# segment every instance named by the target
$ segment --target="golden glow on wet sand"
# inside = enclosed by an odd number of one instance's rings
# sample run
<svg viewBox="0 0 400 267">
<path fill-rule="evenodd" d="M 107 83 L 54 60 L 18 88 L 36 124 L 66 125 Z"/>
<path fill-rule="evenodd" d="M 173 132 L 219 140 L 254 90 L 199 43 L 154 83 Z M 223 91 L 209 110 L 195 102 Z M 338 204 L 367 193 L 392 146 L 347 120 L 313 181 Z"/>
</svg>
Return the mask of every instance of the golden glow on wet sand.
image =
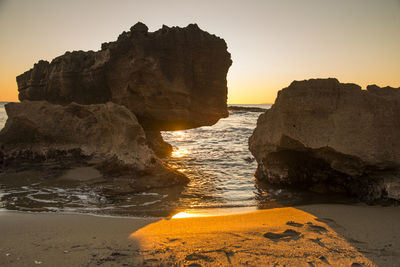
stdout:
<svg viewBox="0 0 400 267">
<path fill-rule="evenodd" d="M 190 217 L 198 217 L 202 216 L 198 214 L 193 214 L 184 212 L 180 212 L 176 214 L 171 217 L 173 219 L 187 218 Z"/>
<path fill-rule="evenodd" d="M 239 207 L 237 208 L 220 208 L 198 209 L 189 209 L 178 213 L 172 216 L 171 219 L 189 218 L 192 217 L 203 217 L 220 216 L 242 214 L 256 211 L 258 209 L 255 207 Z"/>
<path fill-rule="evenodd" d="M 316 220 L 315 216 L 295 208 L 287 207 L 221 216 L 202 216 L 198 213 L 191 213 L 187 211 L 178 213 L 169 220 L 163 220 L 150 224 L 131 234 L 129 237 L 139 242 L 141 250 L 152 252 L 142 254 L 144 261 L 161 262 L 168 264 L 181 266 L 193 264 L 199 264 L 203 266 L 239 266 L 243 265 L 260 266 L 272 266 L 277 263 L 282 265 L 295 266 L 314 266 L 323 265 L 327 262 L 333 266 L 351 266 L 354 262 L 366 266 L 375 266 L 372 262 L 360 253 L 343 238 L 335 232 L 326 224 Z"/>
</svg>

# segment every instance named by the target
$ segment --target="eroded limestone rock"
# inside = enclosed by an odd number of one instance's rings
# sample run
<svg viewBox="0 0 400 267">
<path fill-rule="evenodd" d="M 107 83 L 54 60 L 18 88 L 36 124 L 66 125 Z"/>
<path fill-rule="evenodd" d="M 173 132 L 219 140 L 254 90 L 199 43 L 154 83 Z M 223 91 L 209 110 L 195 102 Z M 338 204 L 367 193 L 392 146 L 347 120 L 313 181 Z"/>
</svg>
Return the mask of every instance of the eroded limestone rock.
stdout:
<svg viewBox="0 0 400 267">
<path fill-rule="evenodd" d="M 141 23 L 137 23 L 128 32 L 124 32 L 119 36 L 117 41 L 103 44 L 101 50 L 96 52 L 91 51 L 85 52 L 81 51 L 69 52 L 54 59 L 50 63 L 46 61 L 39 61 L 32 69 L 17 77 L 19 100 L 44 100 L 57 104 L 67 104 L 73 102 L 81 104 L 96 104 L 111 101 L 125 106 L 135 114 L 143 127 L 152 130 L 172 130 L 190 128 L 215 124 L 220 118 L 228 116 L 226 101 L 227 97 L 227 84 L 226 75 L 232 62 L 225 41 L 200 29 L 196 24 L 191 24 L 184 28 L 164 26 L 156 32 L 148 32 L 147 26 Z"/>
<path fill-rule="evenodd" d="M 158 159 L 152 150 L 148 147 L 145 133 L 134 114 L 125 107 L 111 102 L 104 104 L 83 105 L 72 103 L 64 106 L 53 104 L 43 101 L 25 101 L 21 103 L 10 103 L 5 106 L 7 111 L 8 119 L 5 126 L 0 133 L 1 159 L 1 166 L 3 171 L 20 171 L 38 169 L 44 172 L 45 178 L 56 179 L 63 176 L 66 171 L 72 168 L 93 167 L 101 172 L 105 182 L 115 179 L 123 179 L 124 191 L 140 191 L 155 187 L 162 187 L 185 183 L 189 180 L 183 175 L 171 169 Z M 115 183 L 119 187 L 122 183 Z"/>
<path fill-rule="evenodd" d="M 256 177 L 272 184 L 285 185 L 321 192 L 331 191 L 338 192 L 345 192 L 359 197 L 365 200 L 372 200 L 390 198 L 399 200 L 400 160 L 400 88 L 368 86 L 366 91 L 356 84 L 344 84 L 334 79 L 314 79 L 302 81 L 294 81 L 290 86 L 279 91 L 275 104 L 267 111 L 259 117 L 256 128 L 249 141 L 249 146 L 258 163 Z"/>
</svg>

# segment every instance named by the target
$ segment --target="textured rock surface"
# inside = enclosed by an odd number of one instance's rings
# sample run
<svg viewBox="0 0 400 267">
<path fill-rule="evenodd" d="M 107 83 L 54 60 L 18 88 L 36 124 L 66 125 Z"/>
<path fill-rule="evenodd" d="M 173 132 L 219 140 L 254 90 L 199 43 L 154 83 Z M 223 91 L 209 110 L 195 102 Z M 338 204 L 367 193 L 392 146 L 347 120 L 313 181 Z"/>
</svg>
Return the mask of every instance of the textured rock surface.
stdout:
<svg viewBox="0 0 400 267">
<path fill-rule="evenodd" d="M 279 92 L 275 103 L 272 108 L 259 117 L 255 131 L 249 140 L 249 146 L 258 163 L 256 177 L 273 184 L 286 185 L 305 188 L 320 192 L 330 191 L 350 193 L 366 200 L 389 198 L 399 199 L 400 191 L 400 120 L 400 88 L 380 88 L 376 86 L 368 86 L 367 90 L 363 90 L 356 84 L 341 84 L 335 79 L 315 79 L 303 81 L 295 81 L 288 87 Z"/>
<path fill-rule="evenodd" d="M 145 133 L 146 135 L 147 145 L 153 150 L 156 155 L 162 158 L 165 157 L 170 156 L 173 150 L 173 147 L 168 143 L 164 141 L 160 132 L 158 131 L 147 130 Z"/>
<path fill-rule="evenodd" d="M 144 128 L 155 130 L 168 130 L 188 128 L 215 124 L 220 118 L 228 116 L 226 101 L 227 97 L 227 86 L 226 75 L 232 62 L 224 40 L 201 30 L 195 23 L 184 28 L 164 26 L 156 32 L 149 32 L 145 24 L 138 23 L 128 32 L 124 32 L 119 36 L 117 41 L 103 44 L 101 50 L 96 52 L 91 51 L 85 52 L 79 51 L 65 54 L 56 58 L 50 63 L 46 61 L 39 61 L 32 69 L 17 77 L 19 100 L 44 100 L 58 104 L 66 104 L 73 102 L 84 104 L 95 104 L 110 101 L 124 105 L 135 114 Z"/>
<path fill-rule="evenodd" d="M 3 170 L 17 169 L 19 172 L 22 167 L 30 170 L 41 165 L 46 172 L 53 170 L 50 176 L 62 175 L 62 172 L 73 167 L 92 166 L 98 169 L 104 176 L 105 180 L 124 178 L 125 191 L 138 191 L 152 187 L 163 187 L 187 182 L 187 178 L 163 164 L 155 155 L 153 151 L 148 147 L 144 131 L 133 114 L 127 108 L 110 102 L 105 104 L 83 105 L 72 103 L 64 106 L 52 104 L 44 101 L 25 101 L 21 103 L 10 103 L 5 106 L 8 116 L 7 122 L 0 134 L 1 158 Z"/>
</svg>

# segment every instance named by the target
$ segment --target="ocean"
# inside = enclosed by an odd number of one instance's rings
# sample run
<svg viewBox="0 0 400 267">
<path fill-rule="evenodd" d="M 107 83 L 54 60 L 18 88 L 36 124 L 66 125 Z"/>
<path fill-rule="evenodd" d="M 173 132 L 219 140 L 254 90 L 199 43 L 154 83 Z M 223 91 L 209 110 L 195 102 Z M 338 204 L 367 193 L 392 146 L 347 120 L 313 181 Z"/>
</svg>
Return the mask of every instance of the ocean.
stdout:
<svg viewBox="0 0 400 267">
<path fill-rule="evenodd" d="M 190 182 L 181 193 L 180 188 L 157 189 L 142 193 L 119 196 L 106 194 L 94 191 L 88 186 L 84 184 L 77 186 L 58 184 L 45 183 L 21 184 L 15 181 L 11 183 L 0 180 L 0 208 L 8 210 L 77 212 L 124 216 L 148 216 L 165 215 L 175 211 L 216 208 L 223 209 L 241 208 L 252 209 L 268 204 L 271 199 L 265 197 L 266 192 L 257 185 L 254 175 L 257 165 L 248 148 L 248 139 L 255 128 L 257 119 L 261 112 L 253 112 L 237 110 L 230 112 L 229 117 L 222 119 L 214 125 L 187 130 L 162 132 L 164 139 L 174 147 L 171 157 L 163 159 L 171 166 L 186 174 L 190 178 Z M 4 126 L 7 117 L 4 108 L 4 103 L 0 103 L 0 129 Z M 268 109 L 271 105 L 236 105 L 234 106 L 256 107 Z"/>
<path fill-rule="evenodd" d="M 258 205 L 257 197 L 258 191 L 255 184 L 254 174 L 257 164 L 248 149 L 248 139 L 255 128 L 257 119 L 262 112 L 230 111 L 229 117 L 222 119 L 213 126 L 203 127 L 182 131 L 162 132 L 164 139 L 174 147 L 172 156 L 164 160 L 171 166 L 186 174 L 190 179 L 190 183 L 186 186 L 179 201 L 178 208 L 222 208 L 245 207 L 254 207 Z M 255 107 L 267 109 L 271 105 L 236 105 L 234 106 Z"/>
</svg>

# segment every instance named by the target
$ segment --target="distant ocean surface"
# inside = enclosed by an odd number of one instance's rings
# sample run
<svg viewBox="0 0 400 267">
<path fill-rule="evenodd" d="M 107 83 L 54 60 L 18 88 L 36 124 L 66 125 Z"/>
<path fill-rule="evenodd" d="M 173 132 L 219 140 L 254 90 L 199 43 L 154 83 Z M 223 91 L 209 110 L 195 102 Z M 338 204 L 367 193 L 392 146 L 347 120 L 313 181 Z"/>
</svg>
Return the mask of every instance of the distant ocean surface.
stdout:
<svg viewBox="0 0 400 267">
<path fill-rule="evenodd" d="M 229 117 L 221 119 L 216 125 L 181 131 L 162 132 L 164 139 L 175 147 L 172 156 L 164 159 L 169 165 L 178 169 L 190 178 L 190 182 L 181 193 L 176 189 L 158 189 L 143 193 L 119 196 L 106 194 L 94 191 L 88 186 L 83 184 L 77 187 L 36 183 L 21 186 L 17 183 L 5 184 L 0 180 L 0 209 L 31 211 L 52 211 L 92 213 L 106 215 L 131 216 L 154 216 L 167 214 L 174 210 L 179 211 L 191 209 L 228 208 L 254 208 L 267 207 L 273 204 L 275 197 L 282 193 L 281 191 L 273 191 L 257 185 L 254 175 L 257 165 L 248 149 L 248 139 L 255 128 L 257 119 L 262 112 L 230 111 Z M 4 103 L 0 103 L 0 128 L 4 126 L 6 118 Z M 233 105 L 236 106 L 270 108 L 270 105 Z"/>
</svg>

